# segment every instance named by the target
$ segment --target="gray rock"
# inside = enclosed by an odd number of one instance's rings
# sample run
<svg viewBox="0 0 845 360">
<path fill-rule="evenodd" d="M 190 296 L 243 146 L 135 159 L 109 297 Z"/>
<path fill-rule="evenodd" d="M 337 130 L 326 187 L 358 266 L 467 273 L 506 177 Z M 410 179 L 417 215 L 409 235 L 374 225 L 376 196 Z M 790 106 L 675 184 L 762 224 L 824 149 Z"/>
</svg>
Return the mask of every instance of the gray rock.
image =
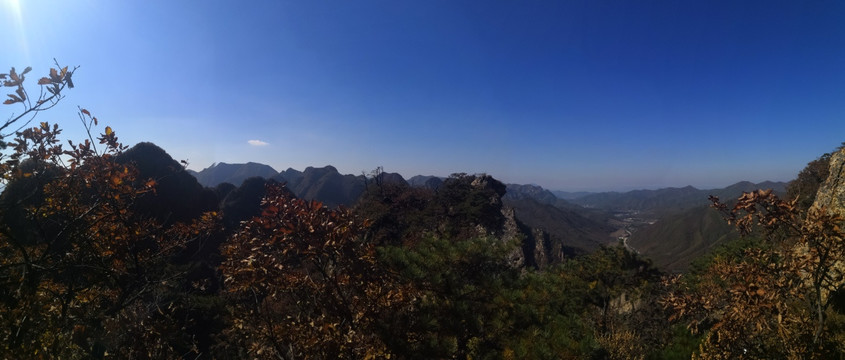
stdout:
<svg viewBox="0 0 845 360">
<path fill-rule="evenodd" d="M 820 187 L 817 193 L 813 207 L 825 207 L 830 212 L 838 214 L 845 217 L 845 147 L 831 156 L 829 166 L 829 173 L 828 177 Z"/>
</svg>

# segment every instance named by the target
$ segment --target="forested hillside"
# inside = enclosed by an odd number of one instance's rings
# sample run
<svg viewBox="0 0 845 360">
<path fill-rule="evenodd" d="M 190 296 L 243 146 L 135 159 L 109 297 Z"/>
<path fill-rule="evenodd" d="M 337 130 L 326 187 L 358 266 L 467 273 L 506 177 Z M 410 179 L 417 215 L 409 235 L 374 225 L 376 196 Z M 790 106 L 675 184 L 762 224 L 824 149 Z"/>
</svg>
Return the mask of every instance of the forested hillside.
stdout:
<svg viewBox="0 0 845 360">
<path fill-rule="evenodd" d="M 686 270 L 692 261 L 712 251 L 719 246 L 738 238 L 740 233 L 724 220 L 720 214 L 709 206 L 702 206 L 690 209 L 680 213 L 663 217 L 654 224 L 642 228 L 632 233 L 627 242 L 629 246 L 643 256 L 653 260 L 656 266 L 667 271 L 674 272 Z"/>
</svg>

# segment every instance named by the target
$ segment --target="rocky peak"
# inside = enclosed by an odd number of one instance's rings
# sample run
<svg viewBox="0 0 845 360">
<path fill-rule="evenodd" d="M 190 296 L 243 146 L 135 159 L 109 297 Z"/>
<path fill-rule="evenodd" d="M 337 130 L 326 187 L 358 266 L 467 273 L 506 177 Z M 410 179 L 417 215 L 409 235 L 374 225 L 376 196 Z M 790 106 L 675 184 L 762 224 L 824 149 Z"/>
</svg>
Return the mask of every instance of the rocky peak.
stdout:
<svg viewBox="0 0 845 360">
<path fill-rule="evenodd" d="M 501 182 L 493 178 L 492 176 L 484 174 L 474 175 L 474 179 L 472 180 L 471 185 L 475 187 L 487 190 L 491 190 L 496 193 L 499 197 L 503 196 L 506 192 L 506 186 Z"/>
</svg>

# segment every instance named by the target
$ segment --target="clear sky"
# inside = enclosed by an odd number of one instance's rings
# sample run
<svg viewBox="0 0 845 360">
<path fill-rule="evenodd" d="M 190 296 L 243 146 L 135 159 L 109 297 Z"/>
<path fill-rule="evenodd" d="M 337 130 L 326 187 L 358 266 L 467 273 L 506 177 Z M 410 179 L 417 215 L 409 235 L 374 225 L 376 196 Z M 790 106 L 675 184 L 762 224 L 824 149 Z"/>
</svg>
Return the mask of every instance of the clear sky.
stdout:
<svg viewBox="0 0 845 360">
<path fill-rule="evenodd" d="M 48 72 L 54 57 L 63 64 L 80 65 L 63 105 L 40 116 L 42 121 L 60 122 L 69 138 L 83 139 L 75 109 L 81 105 L 114 129 L 125 144 L 151 140 L 197 171 L 216 162 L 262 162 L 280 170 L 332 164 L 344 173 L 359 174 L 379 166 L 406 176 L 486 172 L 506 182 L 539 184 L 547 188 L 565 190 L 623 190 L 691 185 L 701 188 L 722 187 L 738 181 L 789 181 L 809 161 L 845 142 L 845 2 L 839 1 L 387 1 L 120 1 L 106 0 L 72 1 L 0 0 L 0 67 L 34 67 L 32 81 Z"/>
</svg>

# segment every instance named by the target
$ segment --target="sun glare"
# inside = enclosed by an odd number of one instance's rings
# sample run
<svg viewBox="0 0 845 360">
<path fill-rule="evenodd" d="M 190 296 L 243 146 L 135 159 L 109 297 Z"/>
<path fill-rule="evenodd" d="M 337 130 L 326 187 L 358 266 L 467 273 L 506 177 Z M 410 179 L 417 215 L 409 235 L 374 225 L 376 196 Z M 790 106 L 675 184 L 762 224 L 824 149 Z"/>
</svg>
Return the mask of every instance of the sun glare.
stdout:
<svg viewBox="0 0 845 360">
<path fill-rule="evenodd" d="M 20 0 L 2 0 L 4 7 L 8 12 L 11 21 L 14 25 L 15 34 L 25 61 L 30 61 L 30 54 L 29 47 L 24 27 L 22 14 Z"/>
</svg>

